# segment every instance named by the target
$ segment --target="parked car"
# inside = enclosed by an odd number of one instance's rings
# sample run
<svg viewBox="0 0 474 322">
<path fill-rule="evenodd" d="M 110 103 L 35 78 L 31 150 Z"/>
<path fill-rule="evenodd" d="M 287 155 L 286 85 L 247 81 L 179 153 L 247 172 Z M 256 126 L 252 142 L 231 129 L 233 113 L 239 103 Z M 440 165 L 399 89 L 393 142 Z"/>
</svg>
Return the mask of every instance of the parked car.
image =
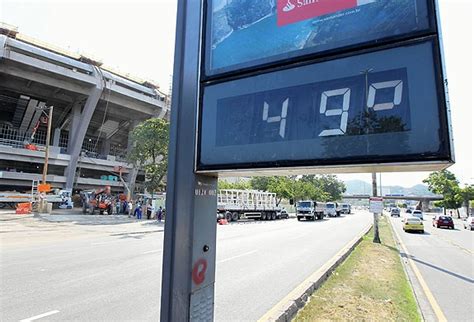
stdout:
<svg viewBox="0 0 474 322">
<path fill-rule="evenodd" d="M 403 230 L 406 232 L 414 231 L 415 232 L 420 232 L 424 233 L 424 227 L 423 223 L 420 218 L 416 217 L 408 217 L 404 219 L 403 226 Z"/>
<path fill-rule="evenodd" d="M 391 216 L 394 217 L 392 216 L 400 217 L 400 209 L 398 208 L 391 208 L 390 213 Z"/>
<path fill-rule="evenodd" d="M 454 229 L 454 223 L 452 217 L 448 216 L 440 215 L 438 215 L 433 218 L 433 220 L 432 225 L 437 228 L 446 227 L 450 229 Z"/>
<path fill-rule="evenodd" d="M 464 228 L 467 229 L 472 230 L 470 231 L 474 230 L 474 217 L 467 217 L 463 222 Z"/>
<path fill-rule="evenodd" d="M 424 220 L 423 218 L 423 214 L 421 210 L 413 210 L 412 215 L 414 217 L 416 217 L 420 219 L 420 220 Z"/>
</svg>

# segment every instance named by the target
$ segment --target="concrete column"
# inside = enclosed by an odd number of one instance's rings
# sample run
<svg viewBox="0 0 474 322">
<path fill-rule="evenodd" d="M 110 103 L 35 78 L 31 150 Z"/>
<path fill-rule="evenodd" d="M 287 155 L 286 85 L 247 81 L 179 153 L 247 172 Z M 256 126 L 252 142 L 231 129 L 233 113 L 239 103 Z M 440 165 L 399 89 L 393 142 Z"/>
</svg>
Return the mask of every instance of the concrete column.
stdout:
<svg viewBox="0 0 474 322">
<path fill-rule="evenodd" d="M 58 147 L 59 147 L 60 140 L 61 130 L 60 128 L 56 128 L 54 129 L 53 140 L 53 144 L 51 145 Z"/>
<path fill-rule="evenodd" d="M 101 154 L 105 156 L 109 155 L 110 152 L 111 142 L 109 139 L 104 139 L 106 140 L 102 141 L 101 150 Z"/>
<path fill-rule="evenodd" d="M 134 165 L 133 167 L 130 171 L 127 177 L 127 183 L 132 193 L 134 193 L 133 192 L 135 188 L 136 178 L 138 173 L 138 169 L 136 169 Z M 131 151 L 133 147 L 132 136 L 132 134 L 131 136 L 133 129 L 141 122 L 138 120 L 132 120 L 130 123 L 129 128 L 129 132 L 127 146 L 127 155 Z"/>
<path fill-rule="evenodd" d="M 96 70 L 95 74 L 97 81 L 96 86 L 91 91 L 86 101 L 82 112 L 80 115 L 80 121 L 76 131 L 73 125 L 73 133 L 70 133 L 69 142 L 70 162 L 65 171 L 66 181 L 66 189 L 72 189 L 74 183 L 77 166 L 84 138 L 91 119 L 97 105 L 101 97 L 104 88 L 103 81 L 99 73 Z"/>
<path fill-rule="evenodd" d="M 68 147 L 67 148 L 68 153 L 71 154 L 73 143 L 72 144 L 73 139 L 77 133 L 78 128 L 81 121 L 81 117 L 82 105 L 80 101 L 76 101 L 73 105 L 71 112 L 72 113 L 71 120 L 69 128 Z"/>
</svg>

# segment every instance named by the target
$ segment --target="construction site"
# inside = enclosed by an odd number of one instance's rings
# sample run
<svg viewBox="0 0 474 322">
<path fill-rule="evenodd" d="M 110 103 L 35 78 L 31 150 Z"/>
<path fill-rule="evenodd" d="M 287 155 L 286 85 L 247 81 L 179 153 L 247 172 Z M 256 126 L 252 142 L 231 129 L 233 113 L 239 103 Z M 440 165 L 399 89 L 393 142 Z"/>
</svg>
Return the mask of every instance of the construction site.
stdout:
<svg viewBox="0 0 474 322">
<path fill-rule="evenodd" d="M 47 182 L 52 189 L 69 191 L 74 195 L 86 190 L 98 190 L 109 186 L 113 194 L 143 192 L 142 185 L 145 179 L 144 172 L 128 163 L 127 156 L 131 148 L 131 131 L 141 122 L 154 117 L 169 119 L 169 95 L 160 90 L 159 86 L 152 82 L 139 79 L 107 67 L 100 61 L 47 44 L 19 33 L 17 28 L 0 23 L 0 191 L 31 192 L 33 182 Z M 47 173 L 43 174 L 46 155 Z"/>
</svg>

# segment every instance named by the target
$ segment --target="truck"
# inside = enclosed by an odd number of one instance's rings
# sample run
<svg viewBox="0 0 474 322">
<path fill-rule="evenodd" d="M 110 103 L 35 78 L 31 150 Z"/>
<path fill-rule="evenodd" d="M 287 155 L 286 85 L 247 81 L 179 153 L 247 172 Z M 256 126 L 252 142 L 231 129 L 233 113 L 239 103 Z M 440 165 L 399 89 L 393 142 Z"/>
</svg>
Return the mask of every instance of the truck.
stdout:
<svg viewBox="0 0 474 322">
<path fill-rule="evenodd" d="M 256 190 L 221 189 L 218 193 L 217 198 L 217 220 L 221 219 L 225 219 L 228 221 L 236 221 L 240 219 L 269 220 L 274 220 L 287 217 L 283 214 L 287 213 L 278 205 L 276 194 L 268 192 Z"/>
<path fill-rule="evenodd" d="M 11 208 L 15 208 L 16 205 L 20 203 L 34 203 L 38 201 L 39 197 L 36 193 L 32 192 L 27 193 L 23 192 L 9 191 L 0 192 L 0 208 L 10 207 Z M 64 208 L 71 209 L 72 207 L 71 190 L 57 190 L 52 193 L 43 195 L 45 201 L 53 204 L 53 208 Z"/>
<path fill-rule="evenodd" d="M 324 209 L 324 214 L 329 217 L 339 217 L 341 213 L 341 209 L 337 202 L 327 202 Z"/>
<path fill-rule="evenodd" d="M 325 204 L 321 202 L 309 200 L 305 200 L 297 202 L 296 207 L 296 211 L 297 209 L 296 215 L 299 222 L 303 219 L 315 221 L 317 219 L 322 220 L 324 217 L 324 212 Z"/>
<path fill-rule="evenodd" d="M 351 205 L 347 203 L 342 203 L 341 206 L 341 213 L 346 214 L 351 214 Z"/>
</svg>

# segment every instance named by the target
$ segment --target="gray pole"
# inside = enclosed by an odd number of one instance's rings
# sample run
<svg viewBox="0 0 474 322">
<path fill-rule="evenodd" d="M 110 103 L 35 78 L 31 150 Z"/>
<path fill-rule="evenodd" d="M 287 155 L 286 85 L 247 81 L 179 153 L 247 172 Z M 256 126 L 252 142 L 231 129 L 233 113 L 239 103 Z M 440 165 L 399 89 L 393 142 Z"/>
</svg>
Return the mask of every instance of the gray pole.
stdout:
<svg viewBox="0 0 474 322">
<path fill-rule="evenodd" d="M 373 214 L 374 218 L 374 237 L 373 242 L 376 243 L 381 243 L 379 235 L 379 227 L 378 223 L 379 219 L 377 212 Z M 376 197 L 377 195 L 377 181 L 376 174 L 374 171 L 372 174 L 372 193 L 373 197 Z"/>
<path fill-rule="evenodd" d="M 161 300 L 161 322 L 186 321 L 212 321 L 214 312 L 214 298 L 216 237 L 217 178 L 194 174 L 196 126 L 199 88 L 200 28 L 202 8 L 201 1 L 192 1 L 178 0 L 176 36 L 170 135 L 164 245 Z"/>
<path fill-rule="evenodd" d="M 46 180 L 48 168 L 49 154 L 50 141 L 51 133 L 52 120 L 53 110 L 53 106 L 50 106 L 49 111 L 48 118 L 47 133 L 46 140 L 45 157 L 43 169 L 42 178 L 42 184 L 46 184 Z"/>
</svg>

